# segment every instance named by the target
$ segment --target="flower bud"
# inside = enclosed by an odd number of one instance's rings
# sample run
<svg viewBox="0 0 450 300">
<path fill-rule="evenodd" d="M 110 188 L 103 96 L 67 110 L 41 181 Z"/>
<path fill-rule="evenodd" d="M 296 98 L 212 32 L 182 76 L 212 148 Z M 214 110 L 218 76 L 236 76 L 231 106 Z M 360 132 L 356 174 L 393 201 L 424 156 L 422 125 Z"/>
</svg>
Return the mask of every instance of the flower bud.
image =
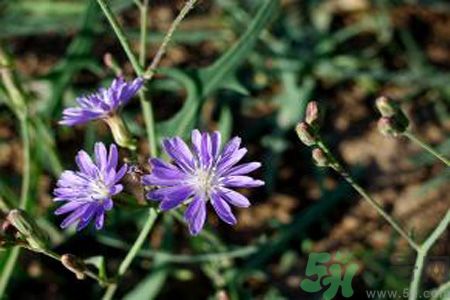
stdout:
<svg viewBox="0 0 450 300">
<path fill-rule="evenodd" d="M 325 152 L 322 149 L 318 148 L 314 148 L 312 152 L 312 157 L 315 164 L 319 167 L 326 167 L 330 165 L 330 161 L 328 157 Z"/>
<path fill-rule="evenodd" d="M 109 127 L 113 135 L 115 141 L 120 147 L 127 148 L 133 151 L 136 150 L 137 144 L 136 146 L 136 141 L 132 136 L 122 118 L 118 114 L 114 114 L 105 119 L 105 120 Z"/>
<path fill-rule="evenodd" d="M 71 254 L 65 254 L 63 255 L 62 255 L 60 260 L 61 262 L 64 266 L 65 267 L 76 275 L 77 279 L 81 280 L 85 279 L 85 272 L 87 268 L 83 261 L 77 257 Z"/>
<path fill-rule="evenodd" d="M 296 127 L 296 131 L 299 138 L 306 146 L 310 146 L 314 145 L 317 141 L 316 135 L 311 127 L 308 123 L 304 122 L 300 122 Z"/>
<path fill-rule="evenodd" d="M 377 125 L 378 125 L 378 129 L 382 134 L 386 136 L 397 137 L 401 132 L 399 130 L 394 118 L 385 117 L 381 117 L 383 118 L 380 118 Z"/>
<path fill-rule="evenodd" d="M 383 117 L 391 117 L 393 116 L 400 110 L 397 104 L 390 99 L 384 96 L 382 96 L 376 99 L 376 107 L 380 113 Z"/>
<path fill-rule="evenodd" d="M 122 70 L 120 66 L 111 53 L 107 53 L 103 56 L 103 60 L 104 64 L 114 72 L 116 76 L 119 76 L 123 74 Z"/>
<path fill-rule="evenodd" d="M 23 238 L 27 244 L 32 250 L 40 252 L 46 251 L 48 248 L 48 237 L 44 231 L 36 224 L 35 220 L 24 211 L 19 209 L 14 209 L 7 214 L 7 219 L 11 224 L 18 232 L 19 238 Z"/>
<path fill-rule="evenodd" d="M 316 101 L 312 101 L 308 103 L 306 110 L 306 115 L 305 119 L 306 123 L 313 127 L 318 126 L 319 126 L 321 116 L 320 115 L 320 110 L 317 102 Z"/>
</svg>

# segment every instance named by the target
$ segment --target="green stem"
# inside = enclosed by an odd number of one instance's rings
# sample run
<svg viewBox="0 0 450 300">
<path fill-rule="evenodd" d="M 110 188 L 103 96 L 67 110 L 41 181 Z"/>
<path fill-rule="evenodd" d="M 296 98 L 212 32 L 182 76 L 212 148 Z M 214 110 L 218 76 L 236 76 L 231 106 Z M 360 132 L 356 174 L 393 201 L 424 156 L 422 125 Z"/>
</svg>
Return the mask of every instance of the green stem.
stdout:
<svg viewBox="0 0 450 300">
<path fill-rule="evenodd" d="M 152 228 L 157 216 L 157 211 L 152 207 L 149 211 L 149 215 L 144 226 L 141 231 L 138 237 L 122 262 L 119 267 L 117 275 L 117 281 L 123 276 L 129 267 L 131 263 L 135 257 L 139 252 L 145 240 L 149 233 Z M 116 282 L 108 287 L 103 297 L 104 300 L 108 300 L 112 299 L 118 287 L 118 282 Z"/>
<path fill-rule="evenodd" d="M 155 132 L 153 108 L 150 102 L 150 99 L 146 98 L 144 91 L 140 91 L 139 94 L 140 103 L 142 108 L 146 130 L 149 146 L 150 156 L 156 156 L 157 154 L 156 136 Z M 140 46 L 139 61 L 142 68 L 146 65 L 146 51 L 147 39 L 148 17 L 148 0 L 144 0 L 142 4 L 138 5 L 140 12 Z"/>
<path fill-rule="evenodd" d="M 334 156 L 322 140 L 317 143 L 317 147 L 321 148 L 330 159 L 330 166 L 342 176 L 343 176 L 346 181 L 377 211 L 399 234 L 407 240 L 411 247 L 418 251 L 419 251 L 419 245 L 414 241 L 410 237 L 401 227 L 395 219 L 385 212 L 381 205 L 376 202 L 354 179 L 344 168 L 340 163 Z"/>
<path fill-rule="evenodd" d="M 154 156 L 153 157 L 157 156 L 157 147 L 155 130 L 153 114 L 153 109 L 151 104 L 147 98 L 146 100 L 146 98 L 143 91 L 142 90 L 139 94 L 140 103 L 143 111 L 144 121 L 145 123 L 147 136 L 149 147 L 150 156 Z"/>
<path fill-rule="evenodd" d="M 246 246 L 235 249 L 222 252 L 205 253 L 197 254 L 173 254 L 169 252 L 164 251 L 150 250 L 141 250 L 137 253 L 139 257 L 154 259 L 158 258 L 164 258 L 165 262 L 172 263 L 189 264 L 204 263 L 217 261 L 223 259 L 230 259 L 246 257 L 256 253 L 261 246 L 260 245 L 256 246 Z M 115 239 L 107 237 L 100 237 L 99 240 L 102 243 L 108 246 L 123 250 L 128 250 L 130 247 L 130 245 Z"/>
<path fill-rule="evenodd" d="M 428 144 L 424 141 L 411 132 L 407 131 L 402 134 L 418 145 L 440 160 L 449 167 L 450 167 L 450 160 L 440 153 L 434 149 Z"/>
<path fill-rule="evenodd" d="M 141 23 L 141 36 L 140 34 L 141 40 L 139 62 L 131 50 L 128 42 L 122 29 L 116 20 L 111 10 L 104 0 L 97 0 L 112 27 L 138 76 L 143 76 L 143 69 L 140 63 L 145 64 L 145 59 L 147 20 L 148 0 L 144 0 L 144 2 L 137 7 L 140 9 Z M 119 267 L 117 275 L 119 279 L 124 274 L 142 246 L 142 244 L 152 228 L 157 216 L 157 212 L 155 209 L 151 208 L 145 224 L 136 240 Z M 155 134 L 154 129 L 154 121 L 152 108 L 150 103 L 146 101 L 143 91 L 139 91 L 140 100 L 143 110 L 147 133 L 149 141 L 151 154 L 155 156 L 157 155 Z M 118 282 L 109 286 L 104 294 L 103 299 L 112 299 L 118 287 Z"/>
<path fill-rule="evenodd" d="M 437 289 L 433 290 L 433 295 L 431 299 L 432 300 L 444 299 L 448 299 L 450 296 L 450 281 L 447 281 L 447 282 L 438 287 Z M 446 296 L 447 294 L 447 298 Z"/>
<path fill-rule="evenodd" d="M 0 76 L 8 95 L 9 101 L 9 105 L 20 122 L 20 129 L 22 138 L 23 156 L 23 169 L 21 190 L 20 207 L 25 210 L 29 199 L 30 179 L 30 143 L 26 101 L 25 96 L 11 68 L 13 64 L 12 60 L 0 45 Z M 0 298 L 2 298 L 4 294 L 13 271 L 20 252 L 20 247 L 16 247 L 11 250 L 0 278 Z"/>
<path fill-rule="evenodd" d="M 418 295 L 419 291 L 420 283 L 423 271 L 423 268 L 427 253 L 422 251 L 418 251 L 417 254 L 416 261 L 414 267 L 412 278 L 412 280 L 410 284 L 409 295 L 409 300 L 414 300 L 418 299 Z"/>
<path fill-rule="evenodd" d="M 28 120 L 26 116 L 25 116 L 20 119 L 20 124 L 22 139 L 23 147 L 23 176 L 21 190 L 20 204 L 20 208 L 26 210 L 29 199 L 30 179 L 31 174 L 30 165 L 31 165 L 30 158 L 30 144 L 29 129 Z"/>
<path fill-rule="evenodd" d="M 2 273 L 0 279 L 0 298 L 4 299 L 6 289 L 10 278 L 14 269 L 15 264 L 18 258 L 20 250 L 20 247 L 17 246 L 12 249 L 11 250 L 8 257 Z"/>
<path fill-rule="evenodd" d="M 440 236 L 444 233 L 448 226 L 450 222 L 450 210 L 448 210 L 445 216 L 434 230 L 421 246 L 417 253 L 416 261 L 413 272 L 413 278 L 410 285 L 410 289 L 409 300 L 413 300 L 418 299 L 419 292 L 420 288 L 421 277 L 423 272 L 424 263 L 427 255 L 431 248 L 435 243 Z"/>
<path fill-rule="evenodd" d="M 164 37 L 163 41 L 159 48 L 150 65 L 147 69 L 146 74 L 148 79 L 152 78 L 154 74 L 157 67 L 165 53 L 168 46 L 175 31 L 181 22 L 192 9 L 197 1 L 198 0 L 188 0 L 185 4 L 180 12 L 176 18 L 172 23 Z"/>
<path fill-rule="evenodd" d="M 142 76 L 143 72 L 142 68 L 139 63 L 131 49 L 130 45 L 126 37 L 124 32 L 120 26 L 113 13 L 108 5 L 105 0 L 97 0 L 97 1 L 115 33 L 125 52 L 134 69 L 138 76 Z"/>
</svg>

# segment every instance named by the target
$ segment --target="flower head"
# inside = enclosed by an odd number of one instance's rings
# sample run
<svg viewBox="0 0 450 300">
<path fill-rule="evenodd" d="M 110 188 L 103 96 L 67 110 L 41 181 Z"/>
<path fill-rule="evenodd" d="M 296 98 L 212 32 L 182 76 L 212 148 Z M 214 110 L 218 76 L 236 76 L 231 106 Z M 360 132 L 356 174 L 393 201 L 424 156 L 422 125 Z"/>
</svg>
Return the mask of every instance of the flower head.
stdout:
<svg viewBox="0 0 450 300">
<path fill-rule="evenodd" d="M 111 198 L 122 191 L 123 187 L 119 182 L 123 178 L 127 171 L 127 167 L 125 164 L 117 171 L 118 161 L 118 151 L 116 146 L 112 144 L 109 149 L 109 155 L 104 144 L 100 142 L 95 144 L 95 160 L 94 162 L 84 150 L 79 151 L 76 157 L 76 161 L 79 171 L 64 171 L 61 176 L 54 191 L 54 201 L 65 201 L 65 204 L 58 208 L 55 212 L 56 215 L 70 213 L 61 224 L 61 228 L 65 228 L 77 222 L 77 230 L 81 230 L 87 226 L 91 220 L 95 220 L 95 225 L 97 229 L 102 229 L 104 222 L 104 214 L 113 207 L 113 202 Z"/>
<path fill-rule="evenodd" d="M 192 151 L 181 138 L 176 137 L 163 140 L 164 151 L 173 159 L 173 165 L 156 158 L 151 159 L 152 173 L 143 177 L 143 185 L 157 186 L 161 187 L 149 192 L 146 197 L 151 200 L 161 201 L 160 207 L 163 211 L 173 209 L 184 203 L 188 204 L 184 216 L 189 225 L 190 234 L 196 235 L 200 232 L 204 225 L 206 217 L 206 203 L 210 201 L 219 218 L 230 225 L 234 225 L 237 221 L 230 208 L 230 204 L 239 207 L 246 207 L 250 206 L 249 200 L 241 194 L 233 190 L 233 188 L 249 188 L 264 185 L 263 181 L 254 179 L 246 174 L 259 168 L 262 164 L 255 162 L 236 165 L 248 151 L 244 148 L 240 148 L 241 139 L 237 137 L 233 138 L 221 149 L 221 136 L 219 132 L 207 133 L 202 133 L 195 129 L 192 133 Z"/>
<path fill-rule="evenodd" d="M 59 124 L 70 126 L 72 126 L 86 123 L 92 120 L 105 119 L 112 115 L 114 115 L 117 110 L 126 105 L 142 86 L 145 81 L 141 78 L 137 78 L 131 82 L 127 82 L 121 77 L 117 77 L 112 83 L 110 87 L 106 88 L 100 88 L 97 92 L 77 98 L 76 100 L 79 106 L 77 107 L 66 108 L 63 112 L 63 117 Z"/>
</svg>

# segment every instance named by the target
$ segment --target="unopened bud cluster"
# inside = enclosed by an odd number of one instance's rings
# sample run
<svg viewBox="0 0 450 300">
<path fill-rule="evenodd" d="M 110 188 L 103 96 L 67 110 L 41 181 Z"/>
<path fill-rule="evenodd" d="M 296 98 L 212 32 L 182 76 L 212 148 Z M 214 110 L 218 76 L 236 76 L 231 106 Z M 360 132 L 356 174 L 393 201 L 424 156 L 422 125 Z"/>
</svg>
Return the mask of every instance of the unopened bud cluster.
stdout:
<svg viewBox="0 0 450 300">
<path fill-rule="evenodd" d="M 312 101 L 307 104 L 305 120 L 297 124 L 296 128 L 296 132 L 300 140 L 307 146 L 312 146 L 316 144 L 318 139 L 318 133 L 320 126 L 320 112 L 317 101 Z"/>
<path fill-rule="evenodd" d="M 381 133 L 386 136 L 391 136 L 395 137 L 405 132 L 409 125 L 409 121 L 406 115 L 397 103 L 390 99 L 386 97 L 382 96 L 376 100 L 376 109 L 380 112 L 381 116 L 378 122 L 378 128 Z"/>
<path fill-rule="evenodd" d="M 45 252 L 48 248 L 48 237 L 44 231 L 36 224 L 35 220 L 24 211 L 19 209 L 15 209 L 10 211 L 2 221 L 0 236 L 0 243 L 2 248 L 6 248 L 12 246 L 23 246 L 37 252 Z"/>
<path fill-rule="evenodd" d="M 312 151 L 312 157 L 315 164 L 320 167 L 328 167 L 332 165 L 331 162 L 332 160 L 329 156 L 320 146 L 320 136 L 319 132 L 321 119 L 322 114 L 318 104 L 316 101 L 310 101 L 306 109 L 306 113 L 305 120 L 297 124 L 296 129 L 297 134 L 300 140 L 304 144 L 309 147 L 315 147 Z"/>
</svg>

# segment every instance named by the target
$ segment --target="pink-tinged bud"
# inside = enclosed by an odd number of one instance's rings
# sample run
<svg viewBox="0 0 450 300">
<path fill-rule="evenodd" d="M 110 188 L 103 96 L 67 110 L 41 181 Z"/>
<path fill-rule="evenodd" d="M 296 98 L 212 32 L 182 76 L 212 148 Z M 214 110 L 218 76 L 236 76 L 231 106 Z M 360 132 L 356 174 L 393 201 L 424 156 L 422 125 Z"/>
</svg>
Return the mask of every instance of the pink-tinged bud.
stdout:
<svg viewBox="0 0 450 300">
<path fill-rule="evenodd" d="M 315 144 L 316 144 L 317 140 L 316 135 L 310 125 L 305 122 L 300 122 L 296 127 L 296 131 L 299 138 L 306 146 L 311 146 Z"/>
<path fill-rule="evenodd" d="M 377 125 L 378 125 L 378 129 L 383 135 L 388 136 L 394 137 L 398 136 L 401 132 L 398 129 L 393 118 L 385 117 L 381 117 L 383 118 L 380 118 Z"/>
<path fill-rule="evenodd" d="M 79 280 L 85 279 L 85 272 L 87 268 L 86 267 L 83 261 L 81 260 L 77 257 L 71 254 L 65 254 L 63 255 L 62 255 L 60 260 L 63 265 L 69 270 L 74 273 Z"/>
<path fill-rule="evenodd" d="M 396 103 L 390 99 L 384 96 L 382 96 L 376 99 L 376 107 L 380 113 L 383 117 L 391 117 L 395 115 L 400 110 L 397 103 Z"/>
<path fill-rule="evenodd" d="M 106 66 L 114 72 L 116 76 L 120 76 L 123 73 L 121 68 L 117 61 L 114 58 L 111 53 L 106 53 L 103 57 L 103 61 L 105 65 Z"/>
<path fill-rule="evenodd" d="M 219 300 L 228 300 L 230 299 L 228 295 L 225 290 L 220 290 L 216 295 L 216 299 Z"/>
<path fill-rule="evenodd" d="M 312 101 L 308 103 L 306 110 L 306 115 L 305 119 L 306 123 L 312 126 L 318 126 L 320 121 L 320 115 L 319 106 L 317 102 L 316 101 Z"/>
<path fill-rule="evenodd" d="M 325 152 L 321 149 L 319 148 L 315 148 L 312 152 L 312 157 L 315 164 L 320 167 L 327 167 L 330 165 L 330 161 L 328 157 Z"/>
</svg>

